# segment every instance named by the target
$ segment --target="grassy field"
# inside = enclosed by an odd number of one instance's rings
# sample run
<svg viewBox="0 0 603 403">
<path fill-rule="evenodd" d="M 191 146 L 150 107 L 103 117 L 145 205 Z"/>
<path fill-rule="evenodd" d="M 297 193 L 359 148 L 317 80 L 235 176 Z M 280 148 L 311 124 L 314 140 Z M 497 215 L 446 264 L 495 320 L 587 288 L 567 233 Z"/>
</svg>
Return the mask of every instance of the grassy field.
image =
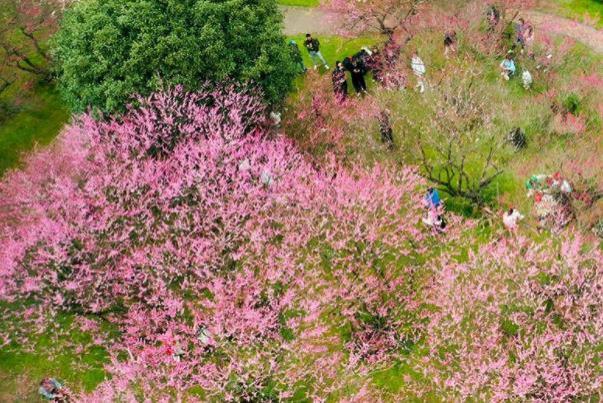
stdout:
<svg viewBox="0 0 603 403">
<path fill-rule="evenodd" d="M 278 0 L 279 5 L 289 6 L 310 7 L 316 7 L 320 5 L 320 0 Z"/>
<path fill-rule="evenodd" d="M 587 22 L 592 22 L 594 26 L 598 27 L 599 29 L 603 28 L 603 1 L 599 0 L 556 0 L 556 2 L 560 7 L 561 14 L 570 18 L 581 20 L 587 19 Z"/>
<path fill-rule="evenodd" d="M 19 106 L 19 110 L 16 114 L 0 125 L 0 176 L 9 169 L 17 167 L 21 159 L 22 153 L 29 151 L 37 145 L 44 146 L 51 142 L 56 136 L 69 118 L 69 114 L 53 86 L 39 84 L 24 94 L 23 101 Z"/>
<path fill-rule="evenodd" d="M 93 390 L 105 377 L 103 366 L 107 361 L 107 354 L 103 348 L 93 345 L 93 336 L 76 328 L 73 323 L 73 318 L 68 315 L 63 315 L 56 318 L 54 328 L 50 328 L 44 333 L 29 338 L 28 342 L 12 350 L 17 344 L 12 344 L 10 353 L 5 348 L 0 350 L 0 401 L 4 402 L 19 401 L 37 401 L 39 397 L 37 393 L 37 381 L 47 376 L 54 376 L 82 390 Z M 1 326 L 8 326 L 18 322 L 15 318 L 7 319 Z M 74 346 L 80 346 L 77 353 Z"/>
</svg>

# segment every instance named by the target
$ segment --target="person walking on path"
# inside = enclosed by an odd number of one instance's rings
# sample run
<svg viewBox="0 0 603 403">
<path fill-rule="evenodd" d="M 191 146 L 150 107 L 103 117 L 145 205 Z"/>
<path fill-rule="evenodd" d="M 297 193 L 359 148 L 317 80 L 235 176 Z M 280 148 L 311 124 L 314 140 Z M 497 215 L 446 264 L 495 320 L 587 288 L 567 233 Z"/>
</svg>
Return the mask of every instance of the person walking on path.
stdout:
<svg viewBox="0 0 603 403">
<path fill-rule="evenodd" d="M 424 77 L 426 72 L 426 68 L 424 63 L 419 56 L 417 51 L 412 53 L 411 66 L 414 73 L 417 78 L 417 84 L 416 88 L 419 88 L 419 92 L 422 93 L 425 91 L 425 86 Z"/>
<path fill-rule="evenodd" d="M 308 33 L 305 40 L 304 44 L 309 53 L 314 65 L 315 71 L 318 67 L 319 61 L 328 71 L 329 67 L 326 61 L 320 51 L 320 43 L 318 39 L 312 37 L 310 33 Z"/>
<path fill-rule="evenodd" d="M 297 72 L 301 74 L 305 73 L 307 70 L 303 62 L 303 59 L 299 48 L 297 44 L 294 40 L 290 40 L 289 43 L 289 47 L 291 55 L 297 69 Z"/>
<path fill-rule="evenodd" d="M 332 75 L 332 79 L 335 96 L 338 102 L 343 102 L 348 97 L 348 92 L 345 69 L 343 65 L 340 61 L 337 61 L 334 69 Z"/>
<path fill-rule="evenodd" d="M 367 92 L 367 87 L 364 76 L 366 73 L 366 69 L 364 65 L 361 61 L 354 57 L 351 63 L 351 70 L 352 83 L 358 96 Z"/>
</svg>

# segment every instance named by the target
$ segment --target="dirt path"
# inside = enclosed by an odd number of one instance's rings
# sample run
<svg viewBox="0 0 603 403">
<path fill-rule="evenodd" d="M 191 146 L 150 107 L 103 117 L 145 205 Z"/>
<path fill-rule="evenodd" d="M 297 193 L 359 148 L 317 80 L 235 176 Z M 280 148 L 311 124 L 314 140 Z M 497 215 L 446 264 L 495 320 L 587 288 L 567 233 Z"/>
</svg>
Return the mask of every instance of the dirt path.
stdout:
<svg viewBox="0 0 603 403">
<path fill-rule="evenodd" d="M 542 29 L 546 29 L 556 34 L 566 36 L 576 40 L 588 46 L 595 51 L 599 53 L 603 53 L 603 31 L 568 19 L 536 11 L 522 12 L 529 21 L 533 23 L 535 27 Z"/>
<path fill-rule="evenodd" d="M 337 14 L 323 11 L 317 8 L 313 8 L 286 6 L 279 6 L 284 16 L 284 31 L 285 35 L 293 35 L 310 32 L 311 33 L 327 35 L 335 34 L 337 26 L 336 22 L 338 18 Z"/>
<path fill-rule="evenodd" d="M 588 46 L 598 53 L 603 53 L 603 31 L 594 28 L 568 19 L 535 11 L 530 11 L 522 13 L 528 20 L 532 22 L 537 29 L 545 29 L 556 34 L 563 35 L 581 42 Z M 338 18 L 337 14 L 325 12 L 316 8 L 310 8 L 286 6 L 279 6 L 285 18 L 285 35 L 294 35 L 309 32 L 319 34 L 335 34 L 336 32 Z"/>
</svg>

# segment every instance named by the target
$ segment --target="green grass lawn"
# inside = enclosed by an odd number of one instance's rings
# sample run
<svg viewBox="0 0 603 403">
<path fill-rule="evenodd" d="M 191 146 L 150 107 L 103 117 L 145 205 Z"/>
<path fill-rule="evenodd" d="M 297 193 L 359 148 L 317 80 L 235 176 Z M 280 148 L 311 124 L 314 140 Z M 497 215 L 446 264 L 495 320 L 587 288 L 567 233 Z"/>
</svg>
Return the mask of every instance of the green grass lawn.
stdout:
<svg viewBox="0 0 603 403">
<path fill-rule="evenodd" d="M 317 36 L 320 42 L 320 50 L 323 55 L 330 66 L 333 67 L 336 60 L 342 60 L 347 56 L 351 56 L 359 51 L 364 46 L 371 46 L 376 44 L 383 40 L 377 35 L 373 36 L 365 36 L 357 38 L 345 38 L 337 36 Z M 305 34 L 299 34 L 287 38 L 295 40 L 299 47 L 303 57 L 305 65 L 310 68 L 313 65 L 308 53 L 303 44 L 305 40 Z"/>
<path fill-rule="evenodd" d="M 320 50 L 330 67 L 330 70 L 326 70 L 322 67 L 318 68 L 321 74 L 330 74 L 337 60 L 341 61 L 347 56 L 351 56 L 359 51 L 364 46 L 371 46 L 383 41 L 379 35 L 356 38 L 345 38 L 337 36 L 318 36 L 321 45 Z M 299 47 L 306 67 L 312 70 L 313 64 L 308 53 L 303 45 L 305 38 L 304 33 L 287 38 L 295 40 Z M 298 91 L 303 90 L 305 82 L 305 77 L 299 75 L 294 84 L 294 91 Z M 370 89 L 373 83 L 370 77 L 367 81 L 367 85 Z M 351 85 L 350 77 L 348 77 L 349 85 Z"/>
<path fill-rule="evenodd" d="M 320 0 L 277 0 L 278 4 L 286 6 L 290 6 L 309 7 L 316 7 L 320 5 Z"/>
<path fill-rule="evenodd" d="M 21 159 L 22 154 L 29 151 L 36 145 L 46 145 L 54 139 L 69 118 L 68 112 L 54 88 L 48 85 L 39 85 L 28 93 L 18 113 L 0 125 L 0 177 L 9 169 L 17 167 Z"/>
<path fill-rule="evenodd" d="M 585 16 L 589 19 L 592 19 L 595 24 L 599 29 L 603 28 L 603 0 L 555 0 L 561 6 L 562 10 L 561 9 L 562 14 L 568 17 L 582 20 Z"/>
</svg>

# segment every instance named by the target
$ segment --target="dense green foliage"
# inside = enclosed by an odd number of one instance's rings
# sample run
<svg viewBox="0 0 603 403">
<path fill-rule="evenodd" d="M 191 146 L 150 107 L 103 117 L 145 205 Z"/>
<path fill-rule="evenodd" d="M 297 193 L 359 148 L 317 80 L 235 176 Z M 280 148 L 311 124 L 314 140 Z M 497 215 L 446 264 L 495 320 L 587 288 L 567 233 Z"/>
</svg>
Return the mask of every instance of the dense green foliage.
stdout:
<svg viewBox="0 0 603 403">
<path fill-rule="evenodd" d="M 195 89 L 205 81 L 230 79 L 256 82 L 261 86 L 268 101 L 279 102 L 288 91 L 295 73 L 281 28 L 281 15 L 274 0 L 230 0 L 226 1 L 188 0 L 93 0 L 78 3 L 66 14 L 54 45 L 54 55 L 57 62 L 59 80 L 65 99 L 74 111 L 81 111 L 91 106 L 106 112 L 121 110 L 133 94 L 145 95 L 164 85 L 181 84 L 190 89 Z"/>
</svg>

